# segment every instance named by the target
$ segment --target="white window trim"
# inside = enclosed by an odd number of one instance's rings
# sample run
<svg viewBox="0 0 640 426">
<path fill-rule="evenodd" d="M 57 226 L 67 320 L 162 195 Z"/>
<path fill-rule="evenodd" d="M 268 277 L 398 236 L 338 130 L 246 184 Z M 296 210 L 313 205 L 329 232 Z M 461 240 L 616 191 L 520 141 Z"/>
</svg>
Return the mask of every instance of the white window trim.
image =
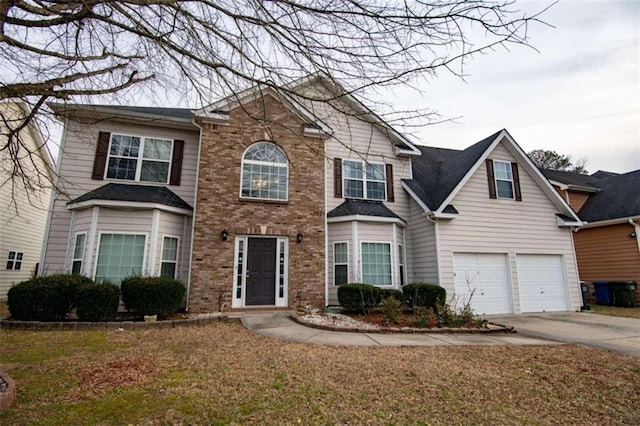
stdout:
<svg viewBox="0 0 640 426">
<path fill-rule="evenodd" d="M 73 266 L 76 261 L 81 261 L 81 266 L 79 274 L 83 274 L 84 264 L 84 260 L 87 248 L 87 242 L 88 236 L 86 230 L 81 232 L 77 232 L 74 236 L 73 241 L 74 241 L 73 245 L 71 249 L 71 260 L 70 265 L 69 272 L 73 272 Z M 75 249 L 77 244 L 77 240 L 80 235 L 85 235 L 84 244 L 82 250 L 82 254 L 80 258 L 75 258 Z"/>
<path fill-rule="evenodd" d="M 406 261 L 405 248 L 403 243 L 397 243 L 398 255 L 398 260 L 397 264 L 398 270 L 398 276 L 399 278 L 398 285 L 402 287 L 403 281 L 406 285 L 406 268 L 407 270 Z M 400 258 L 403 258 L 401 263 Z"/>
<path fill-rule="evenodd" d="M 280 203 L 288 202 L 288 197 L 290 185 L 290 179 L 289 172 L 290 174 L 289 160 L 284 150 L 274 142 L 265 140 L 257 141 L 246 148 L 241 157 L 240 178 L 239 197 L 243 200 L 268 201 L 273 202 L 282 202 Z M 274 167 L 286 167 L 286 194 L 285 198 L 271 198 L 253 197 L 242 195 L 244 166 L 246 164 L 253 164 L 264 165 Z M 278 148 L 287 160 L 286 164 L 254 160 L 245 160 L 245 157 L 248 150 L 256 144 L 262 142 L 272 144 Z"/>
<path fill-rule="evenodd" d="M 24 252 L 16 250 L 8 250 L 5 265 L 4 264 L 5 270 L 17 271 L 21 271 L 23 270 L 22 266 L 24 262 Z M 13 264 L 12 268 L 6 268 L 6 264 L 9 262 L 13 262 Z M 9 259 L 9 258 L 11 252 L 15 252 L 14 259 Z M 15 266 L 16 262 L 20 262 L 20 268 L 16 270 Z M 22 258 L 19 260 L 17 260 L 18 254 L 22 254 Z"/>
<path fill-rule="evenodd" d="M 171 176 L 171 166 L 173 162 L 173 150 L 175 139 L 168 138 L 163 136 L 145 136 L 121 133 L 111 133 L 107 153 L 104 175 L 104 180 L 123 182 L 142 182 L 156 184 L 169 184 Z M 109 162 L 110 158 L 123 158 L 128 159 L 134 157 L 127 157 L 112 155 L 110 154 L 114 135 L 128 137 L 140 138 L 140 145 L 136 165 L 136 170 L 135 179 L 131 180 L 127 179 L 109 178 L 107 177 L 109 168 Z M 145 139 L 157 139 L 171 142 L 170 155 L 168 162 L 169 167 L 166 182 L 145 181 L 141 181 L 140 176 L 142 167 Z M 155 160 L 147 159 L 147 161 L 166 162 L 165 160 Z"/>
<path fill-rule="evenodd" d="M 342 161 L 342 193 L 344 198 L 368 200 L 379 201 L 387 201 L 387 192 L 386 167 L 385 163 L 372 161 L 366 161 L 354 159 L 344 158 Z M 345 180 L 359 180 L 361 179 L 347 178 L 345 172 L 345 161 L 354 162 L 358 162 L 363 164 L 363 175 L 362 179 L 363 185 L 363 197 L 352 197 L 346 195 L 346 189 Z M 370 182 L 374 182 L 383 183 L 384 193 L 384 197 L 379 199 L 380 198 L 369 198 L 367 195 L 367 185 L 366 166 L 367 164 L 374 165 L 381 165 L 384 175 L 383 180 L 370 180 Z"/>
<path fill-rule="evenodd" d="M 511 162 L 504 161 L 500 160 L 492 160 L 494 167 L 494 182 L 496 194 L 496 198 L 498 199 L 515 200 L 515 189 L 513 173 L 512 169 Z M 498 163 L 506 164 L 511 174 L 511 180 L 505 179 L 501 179 L 497 178 L 496 165 Z M 500 196 L 499 193 L 498 181 L 507 182 L 511 184 L 512 192 L 513 196 L 509 197 Z"/>
<path fill-rule="evenodd" d="M 389 256 L 391 271 L 391 285 L 380 285 L 372 284 L 377 287 L 386 288 L 396 288 L 396 283 L 394 263 L 393 255 L 394 247 L 394 243 L 390 241 L 379 241 L 361 240 L 360 243 L 359 264 L 360 262 L 360 273 L 359 277 L 361 282 L 363 282 L 364 270 L 364 265 L 362 259 L 363 248 L 363 244 L 385 244 L 389 245 Z"/>
<path fill-rule="evenodd" d="M 349 242 L 345 240 L 346 241 L 337 241 L 333 242 L 333 254 L 332 258 L 333 272 L 332 270 L 333 276 L 333 287 L 340 287 L 336 284 L 336 280 L 335 267 L 337 265 L 347 265 L 347 283 L 349 283 L 349 272 L 350 268 L 349 255 L 350 254 L 349 247 Z M 338 244 L 346 244 L 347 250 L 346 248 L 347 262 L 345 263 L 335 263 L 335 246 Z"/>
<path fill-rule="evenodd" d="M 249 238 L 271 238 L 276 239 L 276 243 L 275 280 L 274 284 L 275 288 L 275 307 L 288 307 L 288 292 L 289 286 L 288 280 L 289 276 L 288 272 L 289 260 L 289 241 L 288 237 L 267 236 L 247 235 L 235 236 L 233 277 L 232 284 L 232 308 L 254 308 L 254 306 L 247 306 L 245 303 L 246 289 L 246 274 L 248 262 L 248 242 Z M 242 288 L 241 297 L 237 298 L 237 278 L 239 271 L 238 259 L 240 242 L 243 241 L 244 246 L 242 270 L 242 282 L 241 284 Z M 285 257 L 284 260 L 284 286 L 283 297 L 279 297 L 280 269 L 280 256 L 281 252 L 280 247 L 282 242 L 284 242 Z M 255 306 L 256 309 L 262 306 Z"/>
<path fill-rule="evenodd" d="M 130 233 L 106 231 L 99 231 L 98 233 L 97 244 L 95 248 L 94 264 L 91 278 L 96 281 L 97 265 L 100 252 L 100 245 L 103 234 L 112 235 L 125 235 L 144 236 L 145 238 L 144 250 L 143 251 L 142 274 L 145 273 L 148 262 L 149 232 L 134 233 Z"/>
<path fill-rule="evenodd" d="M 162 240 L 160 255 L 160 260 L 157 272 L 157 276 L 161 276 L 162 264 L 166 261 L 163 259 L 165 240 L 165 238 L 173 238 L 177 240 L 176 253 L 176 261 L 167 261 L 167 263 L 175 263 L 176 267 L 175 270 L 174 279 L 177 279 L 178 273 L 178 269 L 180 254 L 180 237 L 176 235 L 170 234 L 161 234 Z"/>
</svg>

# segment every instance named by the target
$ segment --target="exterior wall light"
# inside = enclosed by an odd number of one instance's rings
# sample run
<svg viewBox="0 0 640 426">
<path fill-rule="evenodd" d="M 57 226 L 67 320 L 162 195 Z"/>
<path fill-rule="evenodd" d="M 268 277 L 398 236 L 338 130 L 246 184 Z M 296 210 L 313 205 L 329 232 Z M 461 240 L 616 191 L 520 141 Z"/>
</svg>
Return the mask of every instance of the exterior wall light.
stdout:
<svg viewBox="0 0 640 426">
<path fill-rule="evenodd" d="M 630 232 L 632 233 L 628 234 L 628 237 L 631 238 L 636 238 L 636 233 L 634 232 Z"/>
<path fill-rule="evenodd" d="M 228 232 L 226 228 L 224 228 L 221 232 L 221 237 L 222 241 L 227 241 L 228 236 Z"/>
<path fill-rule="evenodd" d="M 297 243 L 301 243 L 303 239 L 303 234 L 299 232 L 298 234 L 297 232 L 296 239 Z"/>
</svg>

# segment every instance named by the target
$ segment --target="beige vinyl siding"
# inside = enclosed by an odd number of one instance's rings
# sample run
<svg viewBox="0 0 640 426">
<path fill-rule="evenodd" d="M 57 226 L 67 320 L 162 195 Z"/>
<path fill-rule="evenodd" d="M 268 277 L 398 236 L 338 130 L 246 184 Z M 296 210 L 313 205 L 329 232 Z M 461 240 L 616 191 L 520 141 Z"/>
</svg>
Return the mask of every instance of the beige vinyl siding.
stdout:
<svg viewBox="0 0 640 426">
<path fill-rule="evenodd" d="M 10 182 L 11 162 L 8 150 L 0 150 L 0 182 L 0 205 L 3 209 L 0 213 L 0 300 L 5 300 L 7 292 L 14 284 L 28 279 L 35 273 L 36 265 L 40 259 L 51 192 L 45 177 L 42 177 L 43 187 L 35 190 L 25 187 L 19 179 Z M 22 163 L 23 171 L 29 175 L 36 177 L 36 168 L 46 176 L 48 168 L 54 167 L 49 161 L 49 157 L 38 144 L 38 130 L 32 125 L 28 125 L 20 134 L 21 140 L 31 152 L 37 153 L 31 157 L 35 165 L 28 161 Z M 24 116 L 24 112 L 20 106 L 11 102 L 0 102 L 0 108 L 7 118 Z M 10 251 L 24 253 L 20 270 L 6 270 L 8 256 Z M 6 138 L 0 137 L 0 146 L 4 146 Z"/>
<path fill-rule="evenodd" d="M 411 200 L 410 205 L 411 213 L 409 217 L 409 222 L 406 235 L 408 244 L 407 255 L 410 265 L 409 273 L 407 276 L 407 282 L 424 282 L 438 284 L 438 264 L 436 240 L 434 223 L 428 220 L 424 211 L 415 201 Z"/>
<path fill-rule="evenodd" d="M 584 281 L 591 282 L 599 280 L 617 280 L 624 281 L 633 280 L 638 283 L 636 294 L 636 298 L 640 303 L 640 253 L 636 239 L 628 237 L 630 233 L 636 231 L 630 224 L 621 224 L 592 228 L 586 228 L 574 233 L 574 239 L 580 277 Z"/>
<path fill-rule="evenodd" d="M 517 281 L 516 254 L 558 254 L 564 256 L 572 310 L 579 309 L 580 304 L 579 283 L 572 243 L 571 229 L 557 227 L 556 219 L 557 210 L 541 189 L 521 166 L 519 171 L 523 202 L 501 199 L 489 199 L 486 169 L 483 163 L 451 202 L 460 213 L 454 220 L 439 220 L 440 254 L 442 285 L 447 291 L 448 297 L 454 293 L 453 252 L 465 252 L 508 253 L 508 265 L 516 314 L 520 312 Z M 515 157 L 500 143 L 488 158 L 505 161 L 515 161 Z"/>
<path fill-rule="evenodd" d="M 162 255 L 163 241 L 164 237 L 176 237 L 179 239 L 178 254 L 178 263 L 176 269 L 176 279 L 186 283 L 188 276 L 189 264 L 190 254 L 189 256 L 191 232 L 191 217 L 165 212 L 160 212 L 160 217 L 158 241 L 154 274 L 160 275 Z"/>
<path fill-rule="evenodd" d="M 185 141 L 180 185 L 165 185 L 193 207 L 194 202 L 199 135 L 197 131 L 174 129 L 158 126 L 125 123 L 109 121 L 102 121 L 94 125 L 81 124 L 74 121 L 69 121 L 63 143 L 64 152 L 61 156 L 60 173 L 61 179 L 59 183 L 64 192 L 56 197 L 51 216 L 45 258 L 44 270 L 48 273 L 63 271 L 68 250 L 69 232 L 71 224 L 71 211 L 67 209 L 67 202 L 111 182 L 145 185 L 154 185 L 149 183 L 113 180 L 92 180 L 91 178 L 98 135 L 99 131 L 172 139 L 180 139 Z M 151 210 L 141 211 L 120 211 L 116 214 L 104 213 L 110 209 L 100 208 L 100 214 L 98 231 L 122 232 L 134 229 L 129 224 L 129 217 L 142 214 L 149 218 L 144 227 L 145 232 L 151 232 Z M 92 209 L 86 209 L 87 215 L 90 221 Z M 110 218 L 108 222 L 103 222 L 103 214 Z M 75 230 L 80 230 L 77 216 Z M 99 235 L 96 235 L 95 245 L 99 243 Z M 90 260 L 95 264 L 95 257 Z"/>
<path fill-rule="evenodd" d="M 328 293 L 329 297 L 328 304 L 333 305 L 337 305 L 338 303 L 337 295 L 338 287 L 334 285 L 334 243 L 341 242 L 346 242 L 348 249 L 348 282 L 356 282 L 355 273 L 353 251 L 352 222 L 345 222 L 343 223 L 338 223 L 328 224 L 328 269 L 327 273 L 328 287 Z"/>
</svg>

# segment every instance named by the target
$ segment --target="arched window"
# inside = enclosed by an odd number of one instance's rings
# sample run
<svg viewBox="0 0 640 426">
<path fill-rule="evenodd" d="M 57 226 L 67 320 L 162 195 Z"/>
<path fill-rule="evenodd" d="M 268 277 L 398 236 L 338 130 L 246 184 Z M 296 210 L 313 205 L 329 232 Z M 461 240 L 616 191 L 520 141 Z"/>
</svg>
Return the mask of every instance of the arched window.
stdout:
<svg viewBox="0 0 640 426">
<path fill-rule="evenodd" d="M 287 159 L 283 151 L 277 146 L 270 142 L 257 142 L 249 147 L 245 152 L 242 161 L 241 197 L 253 198 L 281 200 L 287 200 L 288 188 L 288 164 Z"/>
</svg>

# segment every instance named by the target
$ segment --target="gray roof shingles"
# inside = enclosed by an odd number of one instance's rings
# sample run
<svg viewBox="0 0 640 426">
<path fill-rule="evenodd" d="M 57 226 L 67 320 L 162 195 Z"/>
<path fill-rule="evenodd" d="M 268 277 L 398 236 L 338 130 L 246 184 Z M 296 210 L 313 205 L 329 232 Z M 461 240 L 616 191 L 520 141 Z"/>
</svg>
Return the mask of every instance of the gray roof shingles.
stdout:
<svg viewBox="0 0 640 426">
<path fill-rule="evenodd" d="M 138 202 L 159 204 L 189 210 L 194 210 L 191 206 L 173 192 L 167 188 L 162 186 L 153 186 L 115 183 L 109 183 L 68 202 L 68 204 L 72 204 L 92 200 L 107 200 L 129 202 Z"/>
<path fill-rule="evenodd" d="M 346 199 L 343 203 L 326 214 L 328 218 L 358 215 L 394 218 L 402 219 L 382 203 L 382 201 L 351 199 Z"/>
<path fill-rule="evenodd" d="M 423 154 L 413 161 L 413 180 L 404 180 L 405 184 L 415 193 L 428 208 L 434 211 L 438 209 L 445 200 L 502 131 L 502 130 L 482 140 L 462 151 L 440 148 L 417 146 Z"/>
<path fill-rule="evenodd" d="M 601 190 L 597 194 L 591 195 L 587 201 L 578 213 L 581 219 L 589 222 L 593 222 L 637 216 L 640 216 L 640 169 L 627 173 L 613 176 L 593 182 L 591 185 Z"/>
<path fill-rule="evenodd" d="M 540 170 L 547 179 L 558 182 L 571 185 L 576 185 L 595 188 L 592 184 L 600 179 L 593 176 L 585 175 L 573 172 L 553 170 L 541 169 Z"/>
</svg>

